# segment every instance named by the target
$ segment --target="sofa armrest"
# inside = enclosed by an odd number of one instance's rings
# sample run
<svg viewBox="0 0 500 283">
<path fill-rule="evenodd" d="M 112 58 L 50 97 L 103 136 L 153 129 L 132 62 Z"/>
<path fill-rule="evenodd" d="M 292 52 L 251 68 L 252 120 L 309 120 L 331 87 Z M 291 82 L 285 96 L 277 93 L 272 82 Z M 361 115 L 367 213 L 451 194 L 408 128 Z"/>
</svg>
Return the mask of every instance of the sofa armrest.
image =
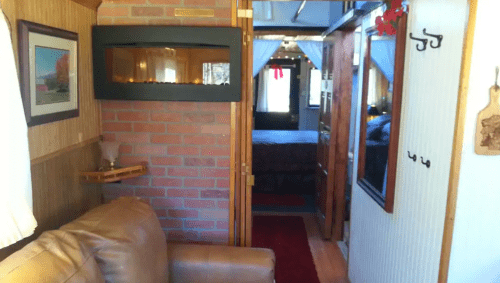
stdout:
<svg viewBox="0 0 500 283">
<path fill-rule="evenodd" d="M 275 255 L 273 251 L 269 249 L 206 245 L 176 245 L 168 243 L 168 250 L 170 283 L 197 282 L 211 283 L 228 282 L 241 283 L 245 282 L 273 283 L 275 271 Z"/>
</svg>

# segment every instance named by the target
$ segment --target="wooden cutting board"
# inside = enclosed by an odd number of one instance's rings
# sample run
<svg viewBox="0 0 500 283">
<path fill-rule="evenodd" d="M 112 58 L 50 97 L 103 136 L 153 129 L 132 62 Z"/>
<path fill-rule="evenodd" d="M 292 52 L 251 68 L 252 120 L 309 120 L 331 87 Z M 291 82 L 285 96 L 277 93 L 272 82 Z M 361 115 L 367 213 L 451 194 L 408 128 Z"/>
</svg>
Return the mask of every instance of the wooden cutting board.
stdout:
<svg viewBox="0 0 500 283">
<path fill-rule="evenodd" d="M 500 87 L 496 85 L 490 88 L 490 104 L 478 114 L 475 141 L 475 152 L 479 155 L 500 155 L 500 106 L 499 102 L 500 92 Z"/>
</svg>

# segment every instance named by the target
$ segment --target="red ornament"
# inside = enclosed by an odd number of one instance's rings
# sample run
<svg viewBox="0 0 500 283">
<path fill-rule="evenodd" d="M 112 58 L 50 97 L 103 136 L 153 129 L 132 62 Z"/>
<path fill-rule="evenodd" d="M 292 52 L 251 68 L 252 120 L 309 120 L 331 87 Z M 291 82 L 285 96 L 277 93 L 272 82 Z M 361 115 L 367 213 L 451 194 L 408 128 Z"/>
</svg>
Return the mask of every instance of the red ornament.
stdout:
<svg viewBox="0 0 500 283">
<path fill-rule="evenodd" d="M 404 8 L 402 6 L 402 0 L 392 0 L 390 7 L 390 9 L 387 9 L 382 16 L 377 17 L 375 21 L 377 30 L 380 36 L 384 34 L 384 32 L 390 35 L 395 35 L 397 31 L 395 27 L 396 26 L 397 18 L 402 16 L 404 12 Z"/>
<path fill-rule="evenodd" d="M 271 69 L 274 69 L 274 76 L 277 81 L 278 79 L 278 73 L 280 78 L 283 78 L 283 74 L 282 67 L 279 65 L 275 64 L 271 66 Z"/>
</svg>

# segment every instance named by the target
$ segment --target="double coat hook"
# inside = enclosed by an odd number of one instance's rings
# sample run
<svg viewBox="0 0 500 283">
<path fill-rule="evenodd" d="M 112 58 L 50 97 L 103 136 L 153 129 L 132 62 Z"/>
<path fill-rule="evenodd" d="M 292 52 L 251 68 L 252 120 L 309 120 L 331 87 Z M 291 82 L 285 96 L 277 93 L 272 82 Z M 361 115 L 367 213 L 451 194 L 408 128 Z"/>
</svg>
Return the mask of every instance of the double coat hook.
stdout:
<svg viewBox="0 0 500 283">
<path fill-rule="evenodd" d="M 437 44 L 434 44 L 434 40 L 431 40 L 430 43 L 431 48 L 440 48 L 443 39 L 443 35 L 438 35 L 427 33 L 427 31 L 425 27 L 423 30 L 423 34 L 430 37 L 434 38 L 437 40 Z M 426 50 L 427 46 L 427 44 L 429 40 L 425 38 L 418 38 L 413 36 L 413 33 L 410 33 L 410 38 L 414 40 L 421 41 L 422 45 L 417 44 L 416 47 L 418 51 L 422 51 Z"/>
</svg>

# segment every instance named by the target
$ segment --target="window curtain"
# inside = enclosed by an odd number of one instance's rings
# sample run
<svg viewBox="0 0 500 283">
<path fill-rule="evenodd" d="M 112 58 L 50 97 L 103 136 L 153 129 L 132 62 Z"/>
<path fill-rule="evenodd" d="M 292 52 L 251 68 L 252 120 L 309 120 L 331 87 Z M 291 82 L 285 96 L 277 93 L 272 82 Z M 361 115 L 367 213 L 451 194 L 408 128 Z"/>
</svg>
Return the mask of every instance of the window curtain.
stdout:
<svg viewBox="0 0 500 283">
<path fill-rule="evenodd" d="M 312 62 L 317 69 L 322 70 L 322 50 L 323 42 L 321 41 L 296 41 L 298 46 L 308 57 Z"/>
<path fill-rule="evenodd" d="M 272 55 L 274 54 L 281 44 L 282 40 L 254 40 L 253 47 L 253 78 L 259 73 L 269 60 Z"/>
<path fill-rule="evenodd" d="M 21 98 L 11 38 L 7 22 L 0 5 L 0 84 L 2 88 L 3 103 L 0 104 L 1 131 L 4 137 L 1 141 L 0 152 L 0 159 L 5 164 L 0 171 L 0 179 L 3 183 L 0 187 L 0 248 L 5 247 L 33 234 L 35 228 L 37 224 L 32 212 L 32 191 L 29 150 L 28 143 L 28 131 Z"/>
<path fill-rule="evenodd" d="M 392 83 L 394 79 L 395 55 L 395 51 L 396 45 L 395 40 L 375 40 L 377 41 L 372 41 L 371 56 L 373 62 L 381 71 L 389 82 Z"/>
<path fill-rule="evenodd" d="M 267 79 L 269 75 L 269 68 L 267 65 L 260 73 L 260 75 L 258 89 L 257 103 L 256 110 L 258 112 L 268 112 L 269 108 L 268 101 L 268 95 L 267 91 L 268 87 L 268 81 Z"/>
</svg>

